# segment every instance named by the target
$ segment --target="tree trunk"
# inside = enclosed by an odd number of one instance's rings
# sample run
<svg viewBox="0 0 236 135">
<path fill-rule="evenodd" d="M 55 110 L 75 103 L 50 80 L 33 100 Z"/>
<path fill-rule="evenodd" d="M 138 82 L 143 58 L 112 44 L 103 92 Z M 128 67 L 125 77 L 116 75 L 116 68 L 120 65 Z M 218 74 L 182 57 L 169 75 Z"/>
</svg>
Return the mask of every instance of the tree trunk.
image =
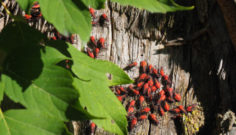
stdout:
<svg viewBox="0 0 236 135">
<path fill-rule="evenodd" d="M 172 120 L 170 114 L 166 113 L 164 117 L 159 117 L 160 124 L 156 126 L 152 124 L 147 120 L 141 122 L 128 134 L 140 134 L 144 135 L 149 134 L 153 135 L 160 134 L 193 134 L 197 133 L 202 134 L 236 134 L 235 117 L 236 105 L 236 77 L 236 57 L 231 38 L 235 36 L 231 29 L 232 25 L 227 25 L 228 29 L 225 24 L 224 15 L 225 10 L 221 10 L 216 0 L 196 0 L 195 3 L 187 2 L 182 4 L 191 5 L 195 5 L 195 9 L 191 11 L 187 11 L 164 14 L 155 14 L 128 6 L 121 6 L 118 4 L 108 2 L 106 9 L 97 11 L 97 17 L 104 13 L 108 14 L 109 19 L 109 23 L 103 27 L 99 26 L 94 26 L 92 34 L 97 38 L 104 37 L 107 42 L 107 50 L 100 53 L 98 58 L 111 61 L 123 68 L 133 61 L 139 62 L 145 60 L 150 64 L 157 68 L 163 67 L 165 71 L 170 77 L 173 83 L 172 87 L 176 89 L 182 96 L 182 102 L 178 104 L 185 105 L 198 104 L 196 111 L 182 119 Z M 73 122 L 74 134 L 87 134 L 88 122 Z M 0 18 L 0 30 L 8 23 L 9 17 L 4 13 Z M 138 67 L 127 72 L 130 77 L 134 79 L 139 75 Z M 21 14 L 14 2 L 7 5 L 16 13 Z M 45 33 L 46 22 L 42 22 L 35 26 Z M 94 134 L 110 134 L 97 127 Z M 81 48 L 81 44 L 78 40 L 77 48 Z M 236 20 L 233 16 L 231 20 Z M 230 31 L 230 37 L 229 35 L 227 30 Z M 233 9 L 228 11 L 234 12 Z M 235 4 L 234 6 L 229 8 L 235 8 Z M 1 11 L 4 9 L 1 6 Z"/>
<path fill-rule="evenodd" d="M 236 61 L 235 52 L 229 35 L 228 34 L 224 19 L 220 8 L 215 0 L 198 0 L 194 3 L 183 3 L 189 5 L 194 5 L 197 7 L 192 11 L 188 11 L 164 14 L 155 14 L 127 6 L 121 6 L 115 3 L 108 3 L 106 9 L 98 11 L 97 17 L 105 12 L 110 18 L 109 26 L 105 27 L 95 26 L 91 34 L 97 38 L 104 37 L 107 41 L 107 50 L 99 55 L 99 59 L 105 59 L 113 62 L 123 68 L 133 61 L 139 62 L 144 60 L 158 68 L 163 67 L 166 73 L 170 75 L 173 83 L 172 87 L 176 89 L 183 97 L 181 104 L 186 106 L 197 103 L 198 107 L 194 114 L 189 115 L 187 119 L 171 120 L 169 114 L 159 118 L 161 123 L 157 126 L 152 124 L 147 120 L 143 122 L 139 122 L 137 126 L 128 134 L 140 134 L 144 135 L 149 134 L 153 135 L 160 134 L 225 134 L 223 133 L 235 134 L 235 117 L 234 113 L 236 109 L 234 105 L 236 102 L 236 83 Z M 127 72 L 130 77 L 134 79 L 139 75 L 138 68 L 135 68 Z M 95 134 L 107 134 L 106 132 L 97 127 Z M 77 134 L 86 134 L 84 129 Z M 82 124 L 83 127 L 89 124 Z"/>
</svg>

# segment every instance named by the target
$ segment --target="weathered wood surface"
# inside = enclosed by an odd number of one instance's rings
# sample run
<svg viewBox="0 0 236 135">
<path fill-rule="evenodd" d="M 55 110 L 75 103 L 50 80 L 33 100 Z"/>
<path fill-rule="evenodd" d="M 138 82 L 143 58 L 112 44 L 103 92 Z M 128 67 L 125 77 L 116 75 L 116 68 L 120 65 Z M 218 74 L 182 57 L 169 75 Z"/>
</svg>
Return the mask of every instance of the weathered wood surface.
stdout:
<svg viewBox="0 0 236 135">
<path fill-rule="evenodd" d="M 222 132 L 227 132 L 227 134 L 235 134 L 235 128 L 233 124 L 235 121 L 234 114 L 228 110 L 236 112 L 236 57 L 234 49 L 226 28 L 224 18 L 218 5 L 215 0 L 196 0 L 196 3 L 184 3 L 196 6 L 195 10 L 182 12 L 163 14 L 152 14 L 146 11 L 133 8 L 128 6 L 124 7 L 114 3 L 108 3 L 106 9 L 98 12 L 97 16 L 106 13 L 109 17 L 109 23 L 106 27 L 95 26 L 92 33 L 96 38 L 103 37 L 107 40 L 107 49 L 99 55 L 99 59 L 105 59 L 114 62 L 122 68 L 134 60 L 138 62 L 145 60 L 158 68 L 162 66 L 172 79 L 173 87 L 180 92 L 184 100 L 179 104 L 187 105 L 198 103 L 201 108 L 198 115 L 193 118 L 193 122 L 197 123 L 197 127 L 201 121 L 204 125 L 199 128 L 199 134 L 225 134 Z M 145 135 L 149 134 L 153 135 L 193 134 L 191 130 L 191 124 L 184 122 L 171 120 L 167 113 L 164 117 L 160 118 L 160 124 L 157 126 L 150 124 L 148 120 L 143 122 L 139 122 L 137 126 L 130 134 L 139 134 Z M 73 121 L 74 131 L 75 134 L 88 134 L 87 130 L 88 122 L 78 123 Z M 9 17 L 3 13 L 0 18 L 0 28 L 2 29 Z M 138 67 L 127 72 L 132 79 L 138 77 Z M 43 21 L 35 26 L 44 32 L 47 27 L 46 22 Z M 97 127 L 95 134 L 110 134 Z M 19 9 L 13 4 L 7 5 L 15 12 L 14 8 Z M 76 45 L 80 50 L 81 46 L 79 41 Z M 231 128 L 232 132 L 228 132 Z"/>
</svg>

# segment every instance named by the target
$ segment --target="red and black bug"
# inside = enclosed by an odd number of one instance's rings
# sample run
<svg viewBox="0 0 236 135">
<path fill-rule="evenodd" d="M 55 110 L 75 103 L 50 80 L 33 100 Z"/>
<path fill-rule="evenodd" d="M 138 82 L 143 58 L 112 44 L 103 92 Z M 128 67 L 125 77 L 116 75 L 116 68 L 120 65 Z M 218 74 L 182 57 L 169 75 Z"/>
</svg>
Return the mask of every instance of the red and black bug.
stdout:
<svg viewBox="0 0 236 135">
<path fill-rule="evenodd" d="M 158 105 L 167 98 L 166 97 L 165 95 L 160 95 L 160 97 L 157 101 L 157 103 Z"/>
<path fill-rule="evenodd" d="M 165 100 L 163 103 L 163 107 L 165 111 L 169 111 L 170 109 L 169 105 Z"/>
<path fill-rule="evenodd" d="M 134 100 L 133 100 L 129 103 L 129 107 L 131 107 L 135 106 L 136 101 Z"/>
<path fill-rule="evenodd" d="M 149 114 L 149 117 L 152 122 L 157 125 L 159 122 L 157 119 L 156 115 L 154 114 Z"/>
<path fill-rule="evenodd" d="M 148 113 L 151 109 L 148 107 L 146 107 L 139 112 L 143 113 Z"/>
<path fill-rule="evenodd" d="M 159 81 L 155 78 L 154 81 L 155 81 L 155 85 L 157 89 L 160 89 L 161 85 Z"/>
<path fill-rule="evenodd" d="M 92 17 L 95 18 L 95 10 L 93 8 L 89 8 L 89 11 Z"/>
<path fill-rule="evenodd" d="M 136 66 L 137 66 L 137 62 L 132 62 L 132 63 L 125 67 L 124 70 L 129 70 Z"/>
<path fill-rule="evenodd" d="M 148 90 L 149 86 L 148 83 L 145 83 L 143 87 L 143 94 L 146 94 Z"/>
<path fill-rule="evenodd" d="M 29 20 L 33 17 L 31 15 L 25 14 L 24 17 L 26 20 Z"/>
<path fill-rule="evenodd" d="M 129 90 L 133 93 L 131 94 L 139 95 L 139 91 L 135 89 L 134 89 L 132 85 L 129 85 Z"/>
<path fill-rule="evenodd" d="M 164 74 L 165 76 L 164 72 L 163 67 L 162 66 L 160 70 L 160 74 L 163 78 Z"/>
<path fill-rule="evenodd" d="M 128 110 L 128 115 L 131 115 L 129 114 L 134 112 L 134 107 L 129 107 Z"/>
<path fill-rule="evenodd" d="M 87 52 L 88 56 L 91 56 L 89 57 L 94 58 L 94 53 L 88 48 L 87 47 Z"/>
<path fill-rule="evenodd" d="M 180 102 L 181 101 L 181 97 L 178 93 L 174 92 L 173 95 L 173 99 L 174 97 L 175 101 Z"/>
<path fill-rule="evenodd" d="M 139 105 L 142 106 L 142 102 L 143 103 L 145 99 L 144 96 L 140 96 L 139 99 Z"/>
<path fill-rule="evenodd" d="M 95 48 L 95 49 L 94 53 L 96 58 L 97 58 L 100 51 L 100 49 L 99 48 Z"/>
<path fill-rule="evenodd" d="M 187 113 L 183 106 L 181 105 L 178 106 L 178 107 L 183 114 L 184 112 L 187 116 Z"/>
<path fill-rule="evenodd" d="M 152 87 L 154 83 L 153 84 L 153 80 L 150 76 L 150 79 L 148 81 L 149 87 Z"/>
<path fill-rule="evenodd" d="M 150 64 L 148 67 L 148 73 L 151 74 L 152 74 L 153 68 L 154 67 Z"/>
<path fill-rule="evenodd" d="M 96 125 L 94 122 L 91 122 L 90 127 L 90 132 L 93 133 L 94 133 Z"/>
<path fill-rule="evenodd" d="M 156 78 L 159 78 L 160 76 L 157 69 L 153 68 L 152 72 Z"/>
<path fill-rule="evenodd" d="M 126 96 L 127 95 L 123 95 L 121 96 L 117 96 L 118 100 L 122 102 L 123 100 Z"/>
<path fill-rule="evenodd" d="M 109 21 L 108 17 L 105 13 L 101 15 L 99 19 L 99 22 L 101 26 L 103 26 L 107 23 L 105 22 L 109 22 Z"/>
<path fill-rule="evenodd" d="M 147 62 L 145 61 L 141 61 L 140 64 L 140 69 L 141 73 L 145 73 L 146 72 Z"/>
<path fill-rule="evenodd" d="M 94 36 L 90 36 L 90 44 L 96 47 L 97 45 L 96 41 Z"/>
<path fill-rule="evenodd" d="M 187 107 L 186 108 L 187 113 L 188 112 L 192 112 L 194 108 L 195 109 L 197 105 L 198 104 L 194 104 L 192 105 L 191 105 Z"/>
<path fill-rule="evenodd" d="M 179 114 L 181 111 L 178 107 L 177 108 L 171 109 L 170 112 L 175 114 Z"/>
<path fill-rule="evenodd" d="M 162 116 L 166 113 L 165 112 L 161 106 L 159 104 L 158 109 L 160 116 Z"/>
<path fill-rule="evenodd" d="M 130 129 L 131 131 L 135 126 L 137 123 L 137 118 L 135 117 L 131 120 Z"/>
<path fill-rule="evenodd" d="M 143 120 L 147 119 L 147 115 L 143 115 L 139 116 L 138 120 Z"/>
<path fill-rule="evenodd" d="M 145 80 L 148 75 L 145 73 L 142 74 L 138 77 L 137 82 Z"/>
<path fill-rule="evenodd" d="M 105 48 L 105 40 L 102 36 L 98 41 L 98 44 L 100 48 Z"/>
</svg>

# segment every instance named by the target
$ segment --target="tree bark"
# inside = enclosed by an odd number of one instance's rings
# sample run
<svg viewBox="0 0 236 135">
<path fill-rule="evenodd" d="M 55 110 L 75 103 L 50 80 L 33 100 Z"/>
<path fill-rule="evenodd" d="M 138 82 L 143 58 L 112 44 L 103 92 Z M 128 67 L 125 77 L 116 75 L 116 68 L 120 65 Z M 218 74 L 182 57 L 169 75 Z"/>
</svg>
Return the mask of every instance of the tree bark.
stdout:
<svg viewBox="0 0 236 135">
<path fill-rule="evenodd" d="M 167 112 L 164 117 L 159 117 L 160 123 L 157 127 L 147 120 L 140 122 L 129 134 L 145 135 L 168 134 L 231 134 L 235 134 L 236 130 L 235 124 L 236 98 L 236 57 L 234 48 L 232 42 L 234 36 L 234 32 L 230 31 L 230 37 L 227 30 L 235 29 L 233 25 L 225 25 L 226 18 L 216 0 L 196 0 L 195 3 L 185 1 L 184 5 L 195 5 L 195 9 L 191 11 L 187 11 L 164 14 L 156 14 L 141 10 L 128 6 L 121 6 L 116 3 L 107 3 L 106 9 L 97 11 L 97 17 L 104 13 L 108 14 L 109 19 L 109 23 L 103 27 L 96 25 L 93 29 L 92 33 L 96 38 L 105 37 L 108 49 L 100 53 L 98 59 L 103 59 L 111 61 L 123 68 L 133 61 L 139 62 L 144 60 L 158 68 L 163 67 L 165 71 L 170 77 L 173 83 L 172 87 L 176 89 L 182 96 L 183 100 L 179 104 L 184 105 L 199 104 L 194 114 L 189 114 L 186 119 L 172 120 Z M 73 122 L 74 134 L 88 134 L 88 122 Z M 0 31 L 7 23 L 10 17 L 3 12 L 0 18 Z M 47 28 L 52 29 L 42 20 L 34 26 L 43 32 L 47 32 Z M 12 1 L 14 3 L 8 3 L 8 7 L 16 14 L 22 14 L 17 5 Z M 130 77 L 134 79 L 139 75 L 138 67 L 127 72 Z M 97 127 L 94 134 L 110 134 Z M 83 45 L 78 41 L 76 47 L 81 50 Z M 236 21 L 236 18 L 231 19 Z"/>
</svg>

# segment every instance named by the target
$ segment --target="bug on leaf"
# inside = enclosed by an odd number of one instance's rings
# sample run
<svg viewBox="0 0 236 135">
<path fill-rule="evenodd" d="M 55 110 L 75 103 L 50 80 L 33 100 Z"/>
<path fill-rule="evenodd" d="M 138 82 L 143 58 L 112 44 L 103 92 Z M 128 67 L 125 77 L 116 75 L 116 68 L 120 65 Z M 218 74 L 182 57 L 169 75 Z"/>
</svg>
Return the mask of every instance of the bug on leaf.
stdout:
<svg viewBox="0 0 236 135">
<path fill-rule="evenodd" d="M 149 114 L 149 116 L 150 120 L 156 124 L 160 123 L 159 122 L 157 119 L 156 115 L 154 114 Z"/>
<path fill-rule="evenodd" d="M 137 66 L 137 62 L 134 62 L 130 64 L 123 69 L 125 70 L 129 70 L 134 67 Z"/>
</svg>

